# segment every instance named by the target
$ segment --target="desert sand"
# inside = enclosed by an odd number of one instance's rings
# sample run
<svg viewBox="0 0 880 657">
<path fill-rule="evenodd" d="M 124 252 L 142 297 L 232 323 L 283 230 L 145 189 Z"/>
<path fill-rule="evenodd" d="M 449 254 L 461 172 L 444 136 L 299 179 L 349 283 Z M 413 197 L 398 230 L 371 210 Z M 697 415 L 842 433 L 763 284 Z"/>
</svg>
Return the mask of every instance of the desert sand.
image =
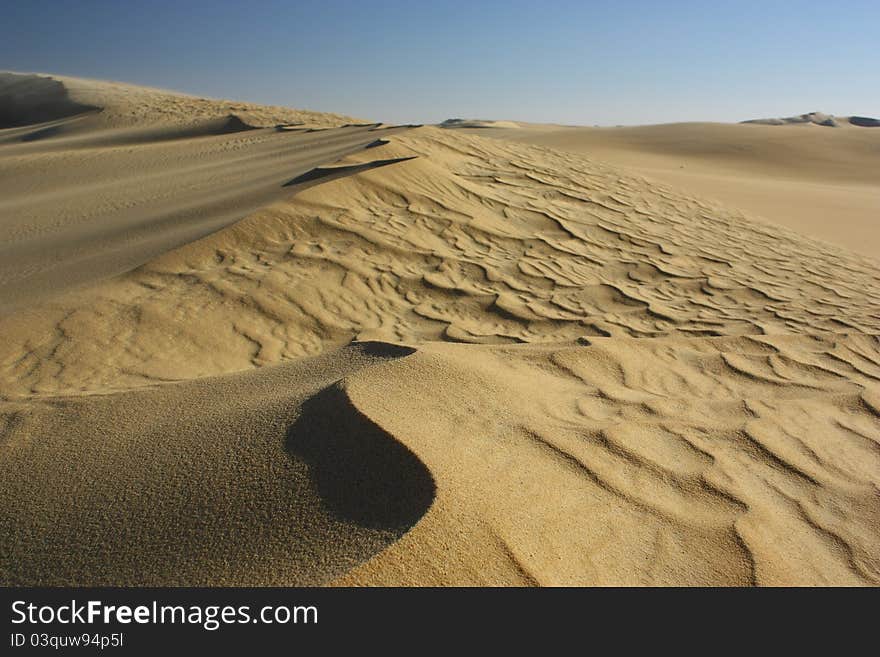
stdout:
<svg viewBox="0 0 880 657">
<path fill-rule="evenodd" d="M 863 116 L 859 127 L 849 122 L 861 117 L 835 117 L 814 113 L 786 119 L 769 119 L 739 124 L 707 123 L 685 123 L 624 127 L 578 127 L 490 121 L 478 122 L 468 121 L 447 125 L 475 135 L 505 139 L 569 151 L 617 165 L 640 176 L 673 186 L 682 191 L 749 213 L 750 218 L 787 226 L 803 233 L 880 259 L 880 231 L 876 230 L 880 211 L 880 129 Z M 832 121 L 833 128 L 814 121 Z"/>
<path fill-rule="evenodd" d="M 682 185 L 675 186 L 580 151 L 575 139 L 543 147 L 501 135 L 535 128 L 385 126 L 341 117 L 210 100 L 122 85 L 54 77 L 59 86 L 15 78 L 4 89 L 25 83 L 40 100 L 6 113 L 0 136 L 0 232 L 0 583 L 18 585 L 877 585 L 880 581 L 880 262 L 782 218 L 758 216 Z M 871 189 L 871 177 L 850 159 L 863 147 L 868 162 L 875 133 L 853 129 L 831 177 L 836 184 Z M 773 130 L 805 150 L 817 148 L 811 127 L 749 125 L 731 131 Z"/>
</svg>

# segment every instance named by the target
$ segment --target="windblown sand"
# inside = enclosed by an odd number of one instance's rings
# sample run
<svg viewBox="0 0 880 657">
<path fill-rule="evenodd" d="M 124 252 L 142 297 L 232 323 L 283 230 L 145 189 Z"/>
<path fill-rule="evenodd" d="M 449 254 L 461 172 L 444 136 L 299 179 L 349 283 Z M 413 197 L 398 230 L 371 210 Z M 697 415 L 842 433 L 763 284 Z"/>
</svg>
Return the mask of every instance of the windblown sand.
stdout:
<svg viewBox="0 0 880 657">
<path fill-rule="evenodd" d="M 346 118 L 308 114 L 314 132 L 273 127 L 217 133 L 180 127 L 229 120 L 229 103 L 66 79 L 73 116 L 52 118 L 59 130 L 33 138 L 45 125 L 0 130 L 0 165 L 20 182 L 3 188 L 0 346 L 0 581 L 5 584 L 730 585 L 875 585 L 880 583 L 880 265 L 877 261 L 578 154 L 432 127 L 343 126 Z M 252 106 L 271 125 L 292 120 Z"/>
<path fill-rule="evenodd" d="M 840 121 L 834 128 L 807 122 L 777 125 L 700 123 L 688 123 L 627 127 L 591 128 L 518 123 L 516 129 L 485 122 L 481 130 L 465 130 L 468 134 L 505 139 L 569 151 L 614 164 L 637 175 L 671 185 L 685 193 L 714 200 L 730 208 L 746 211 L 752 219 L 788 226 L 800 232 L 880 259 L 880 128 L 860 127 Z M 450 127 L 473 128 L 468 122 Z"/>
</svg>

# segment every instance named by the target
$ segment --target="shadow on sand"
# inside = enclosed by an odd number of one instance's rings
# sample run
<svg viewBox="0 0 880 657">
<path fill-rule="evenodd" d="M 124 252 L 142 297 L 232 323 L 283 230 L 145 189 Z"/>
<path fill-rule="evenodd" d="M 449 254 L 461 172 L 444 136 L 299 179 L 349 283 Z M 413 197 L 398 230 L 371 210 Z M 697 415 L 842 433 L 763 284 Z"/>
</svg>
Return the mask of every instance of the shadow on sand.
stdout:
<svg viewBox="0 0 880 657">
<path fill-rule="evenodd" d="M 356 165 L 333 167 L 317 167 L 290 180 L 282 186 L 291 187 L 301 185 L 310 186 L 352 175 L 364 171 L 413 159 L 417 156 L 406 157 L 378 160 Z M 380 146 L 374 142 L 366 147 Z"/>
<path fill-rule="evenodd" d="M 352 403 L 340 382 L 318 393 L 302 405 L 300 416 L 287 432 L 286 447 L 290 455 L 307 463 L 315 487 L 330 512 L 339 517 L 365 527 L 402 531 L 414 525 L 429 509 L 435 496 L 435 483 L 426 466 L 407 448 L 361 413 Z"/>
</svg>

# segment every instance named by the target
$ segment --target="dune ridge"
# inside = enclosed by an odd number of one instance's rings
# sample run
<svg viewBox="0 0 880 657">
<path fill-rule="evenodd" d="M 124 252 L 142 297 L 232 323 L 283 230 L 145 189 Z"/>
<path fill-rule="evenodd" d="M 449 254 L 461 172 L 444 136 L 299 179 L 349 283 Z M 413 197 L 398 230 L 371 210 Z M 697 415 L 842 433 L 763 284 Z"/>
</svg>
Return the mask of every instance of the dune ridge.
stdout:
<svg viewBox="0 0 880 657">
<path fill-rule="evenodd" d="M 314 138 L 353 129 L 366 143 L 278 181 L 286 194 L 227 227 L 155 254 L 133 268 L 21 305 L 0 318 L 0 581 L 13 584 L 676 585 L 877 585 L 880 581 L 880 266 L 876 261 L 575 153 L 433 127 L 389 128 L 372 125 L 290 133 Z"/>
<path fill-rule="evenodd" d="M 347 115 L 257 104 L 247 102 L 199 97 L 175 91 L 170 91 L 123 83 L 77 78 L 66 76 L 50 76 L 64 85 L 72 99 L 101 108 L 100 118 L 105 124 L 119 127 L 187 123 L 196 123 L 225 115 L 234 114 L 247 124 L 256 127 L 268 127 L 297 124 L 313 127 L 333 127 L 364 122 Z"/>
<path fill-rule="evenodd" d="M 28 76 L 6 76 L 14 81 L 5 86 L 0 77 L 0 94 L 14 95 L 24 80 L 47 85 L 83 102 L 90 102 L 98 110 L 37 124 L 41 105 L 32 106 L 29 125 L 0 132 L 0 156 L 5 166 L 0 180 L 0 240 L 0 311 L 20 306 L 108 276 L 123 273 L 168 250 L 208 234 L 291 192 L 283 184 L 300 174 L 374 143 L 379 135 L 393 135 L 397 129 L 338 116 L 201 99 L 115 84 Z"/>
<path fill-rule="evenodd" d="M 711 199 L 729 209 L 743 210 L 752 219 L 788 226 L 798 232 L 880 259 L 880 241 L 875 219 L 880 211 L 880 182 L 875 172 L 880 169 L 880 131 L 846 128 L 827 130 L 811 123 L 797 122 L 777 125 L 704 123 L 684 123 L 600 128 L 520 123 L 516 129 L 473 130 L 456 128 L 470 134 L 564 150 L 611 164 L 698 198 Z"/>
<path fill-rule="evenodd" d="M 100 389 L 123 380 L 128 385 L 212 375 L 319 353 L 357 338 L 410 342 L 449 340 L 470 343 L 561 341 L 587 336 L 752 335 L 803 332 L 877 332 L 880 279 L 874 261 L 758 223 L 702 201 L 611 172 L 605 166 L 544 149 L 473 139 L 429 127 L 398 135 L 393 142 L 345 158 L 337 165 L 350 174 L 297 193 L 293 202 L 276 204 L 222 231 L 158 257 L 124 277 L 84 294 L 76 307 L 49 303 L 0 320 L 10 345 L 31 345 L 17 358 L 4 359 L 1 372 L 10 394 L 49 394 Z M 60 352 L 77 363 L 96 351 L 106 358 L 90 364 L 87 380 L 74 368 L 71 383 L 50 356 Z M 121 330 L 138 349 L 117 340 Z M 363 165 L 398 160 L 375 169 Z"/>
<path fill-rule="evenodd" d="M 62 82 L 50 78 L 33 75 L 18 75 L 0 71 L 0 129 L 12 128 L 57 120 L 99 110 L 97 106 L 77 102 L 71 98 L 68 90 Z"/>
</svg>

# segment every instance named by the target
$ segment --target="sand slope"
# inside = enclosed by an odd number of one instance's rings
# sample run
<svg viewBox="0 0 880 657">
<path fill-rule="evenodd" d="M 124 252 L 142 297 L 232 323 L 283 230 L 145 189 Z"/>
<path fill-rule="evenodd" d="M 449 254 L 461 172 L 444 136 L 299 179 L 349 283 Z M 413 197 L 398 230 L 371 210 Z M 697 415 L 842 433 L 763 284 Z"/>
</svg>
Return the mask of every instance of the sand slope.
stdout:
<svg viewBox="0 0 880 657">
<path fill-rule="evenodd" d="M 511 140 L 570 151 L 612 163 L 693 194 L 722 202 L 728 207 L 744 210 L 756 219 L 783 224 L 802 233 L 880 258 L 880 233 L 877 229 L 880 207 L 880 131 L 840 123 L 840 127 L 830 128 L 809 123 L 779 125 L 692 123 L 609 128 L 594 128 L 520 124 L 516 129 L 466 130 L 470 134 Z"/>
<path fill-rule="evenodd" d="M 362 372 L 350 386 L 351 399 L 421 457 L 439 482 L 437 500 L 425 519 L 399 543 L 343 580 L 349 583 L 498 583 L 499 574 L 480 568 L 484 563 L 506 563 L 511 569 L 504 582 L 551 585 L 790 584 L 877 584 L 878 580 L 877 423 L 876 389 L 876 338 L 817 339 L 797 338 L 627 339 L 599 338 L 588 347 L 533 346 L 514 348 L 433 347 L 408 358 Z M 852 368 L 869 362 L 870 374 L 862 379 Z"/>
<path fill-rule="evenodd" d="M 288 183 L 319 165 L 365 147 L 396 130 L 369 124 L 351 124 L 346 117 L 197 99 L 119 85 L 79 81 L 69 85 L 63 100 L 53 99 L 50 108 L 55 114 L 69 111 L 75 97 L 77 108 L 91 108 L 52 121 L 0 131 L 0 160 L 4 165 L 0 184 L 0 241 L 0 304 L 18 304 L 49 296 L 74 286 L 128 270 L 169 249 L 202 237 L 289 193 Z M 19 118 L 35 120 L 45 117 L 46 95 L 58 95 L 57 80 L 36 76 L 7 76 L 0 79 L 0 93 L 19 99 Z M 39 91 L 21 92 L 22 85 Z"/>
<path fill-rule="evenodd" d="M 286 197 L 221 230 L 158 255 L 129 271 L 17 307 L 0 318 L 0 580 L 7 583 L 82 584 L 813 584 L 876 585 L 880 579 L 880 348 L 880 268 L 875 261 L 575 154 L 428 127 L 404 130 L 299 177 Z"/>
</svg>

